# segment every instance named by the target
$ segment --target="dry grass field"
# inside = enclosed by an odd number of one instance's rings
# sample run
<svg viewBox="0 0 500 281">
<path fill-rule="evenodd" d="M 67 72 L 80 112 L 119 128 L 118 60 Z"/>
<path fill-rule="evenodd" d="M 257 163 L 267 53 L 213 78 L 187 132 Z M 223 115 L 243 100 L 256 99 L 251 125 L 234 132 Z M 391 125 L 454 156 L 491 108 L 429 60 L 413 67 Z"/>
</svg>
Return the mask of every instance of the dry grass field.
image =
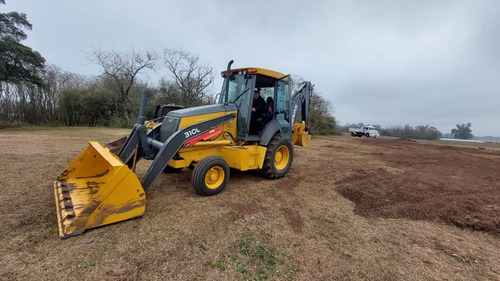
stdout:
<svg viewBox="0 0 500 281">
<path fill-rule="evenodd" d="M 375 139 L 343 137 L 314 137 L 308 148 L 296 147 L 293 165 L 287 177 L 277 180 L 266 180 L 251 172 L 232 171 L 228 186 L 220 195 L 209 197 L 198 197 L 191 186 L 191 171 L 186 169 L 177 174 L 163 174 L 147 192 L 147 211 L 143 217 L 87 231 L 82 235 L 59 240 L 52 183 L 68 164 L 86 148 L 88 139 L 104 143 L 128 134 L 129 130 L 96 128 L 5 128 L 0 130 L 2 153 L 0 160 L 0 238 L 0 280 L 500 280 L 500 147 L 496 144 L 455 144 L 379 138 Z M 142 177 L 150 162 L 139 161 L 137 174 Z"/>
</svg>

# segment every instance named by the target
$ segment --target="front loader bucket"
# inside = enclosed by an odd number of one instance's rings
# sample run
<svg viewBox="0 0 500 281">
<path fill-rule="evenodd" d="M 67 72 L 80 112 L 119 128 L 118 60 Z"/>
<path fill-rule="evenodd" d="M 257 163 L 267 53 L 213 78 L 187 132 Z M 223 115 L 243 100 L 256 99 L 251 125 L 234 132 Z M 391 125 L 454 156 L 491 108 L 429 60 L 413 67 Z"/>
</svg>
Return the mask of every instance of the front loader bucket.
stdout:
<svg viewBox="0 0 500 281">
<path fill-rule="evenodd" d="M 88 148 L 69 165 L 54 183 L 54 190 L 58 220 L 59 236 L 63 238 L 81 234 L 84 230 L 128 219 L 142 215 L 145 211 L 145 193 L 136 175 L 116 156 L 97 142 L 90 140 Z"/>
</svg>

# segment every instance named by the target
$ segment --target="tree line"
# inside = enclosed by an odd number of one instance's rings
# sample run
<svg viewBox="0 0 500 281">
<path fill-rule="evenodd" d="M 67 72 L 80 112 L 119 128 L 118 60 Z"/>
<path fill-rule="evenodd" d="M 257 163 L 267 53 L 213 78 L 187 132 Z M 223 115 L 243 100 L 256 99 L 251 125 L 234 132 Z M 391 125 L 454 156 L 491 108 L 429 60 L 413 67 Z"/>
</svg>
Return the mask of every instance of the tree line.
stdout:
<svg viewBox="0 0 500 281">
<path fill-rule="evenodd" d="M 215 95 L 207 91 L 215 79 L 213 68 L 200 63 L 199 57 L 181 50 L 164 50 L 163 61 L 168 70 L 169 77 L 162 78 L 154 87 L 139 77 L 142 72 L 158 68 L 159 57 L 148 51 L 138 51 L 133 49 L 126 52 L 92 50 L 92 60 L 102 67 L 102 72 L 98 76 L 90 77 L 65 71 L 54 65 L 46 65 L 38 74 L 42 84 L 34 84 L 27 81 L 0 81 L 0 120 L 4 122 L 38 125 L 60 126 L 100 126 L 127 127 L 134 123 L 140 100 L 140 94 L 144 91 L 150 91 L 150 104 L 178 104 L 189 107 L 215 103 Z M 320 95 L 317 91 L 313 91 L 311 99 L 310 120 L 311 131 L 315 134 L 331 135 L 338 133 L 336 120 L 332 114 L 331 103 Z M 148 108 L 148 117 L 154 117 L 154 108 Z M 297 81 L 304 80 L 300 77 Z"/>
<path fill-rule="evenodd" d="M 414 127 L 409 125 L 401 126 L 392 126 L 383 128 L 379 125 L 373 125 L 379 132 L 381 136 L 385 136 L 416 139 L 433 140 L 440 139 L 443 135 L 436 127 L 428 125 L 418 125 Z M 457 124 L 455 128 L 451 129 L 451 133 L 448 133 L 443 136 L 447 137 L 449 136 L 457 139 L 471 139 L 474 137 L 472 133 L 471 126 L 471 122 L 466 124 Z M 350 127 L 360 128 L 365 124 L 361 123 L 356 124 L 347 124 L 338 128 L 342 132 L 349 132 Z"/>
<path fill-rule="evenodd" d="M 438 129 L 432 126 L 428 125 L 418 125 L 414 127 L 409 125 L 399 126 L 392 126 L 383 128 L 379 125 L 373 125 L 377 130 L 381 136 L 385 136 L 403 138 L 419 139 L 432 140 L 441 139 L 442 133 Z M 365 124 L 361 123 L 356 124 L 347 124 L 339 128 L 343 132 L 349 132 L 349 128 L 355 127 L 356 128 L 360 128 Z"/>
<path fill-rule="evenodd" d="M 148 51 L 137 51 L 133 49 L 127 52 L 119 53 L 114 50 L 110 51 L 94 50 L 90 58 L 102 67 L 102 72 L 97 77 L 89 77 L 72 73 L 65 71 L 54 65 L 44 65 L 42 69 L 30 69 L 39 79 L 40 83 L 34 83 L 24 80 L 3 79 L 0 83 L 0 119 L 5 122 L 39 125 L 94 126 L 129 126 L 135 122 L 131 119 L 138 111 L 140 94 L 147 89 L 151 94 L 150 98 L 151 104 L 176 103 L 182 103 L 186 106 L 194 106 L 210 103 L 213 99 L 206 89 L 210 83 L 206 81 L 212 79 L 213 75 L 204 76 L 203 81 L 197 84 L 198 90 L 195 95 L 185 98 L 183 93 L 189 92 L 195 78 L 193 72 L 186 72 L 186 68 L 197 68 L 197 57 L 181 51 L 173 51 L 185 55 L 183 64 L 177 68 L 173 74 L 177 80 L 162 79 L 158 86 L 150 86 L 147 81 L 140 79 L 139 75 L 156 67 L 159 60 L 157 56 Z M 212 72 L 212 68 L 207 68 L 208 75 Z M 166 54 L 172 50 L 165 50 Z M 155 109 L 150 108 L 150 113 Z"/>
<path fill-rule="evenodd" d="M 403 126 L 393 126 L 386 128 L 382 128 L 379 133 L 384 136 L 388 136 L 395 137 L 417 139 L 432 140 L 441 139 L 442 133 L 438 129 L 432 126 L 426 125 L 418 125 L 414 127 L 408 125 Z"/>
</svg>

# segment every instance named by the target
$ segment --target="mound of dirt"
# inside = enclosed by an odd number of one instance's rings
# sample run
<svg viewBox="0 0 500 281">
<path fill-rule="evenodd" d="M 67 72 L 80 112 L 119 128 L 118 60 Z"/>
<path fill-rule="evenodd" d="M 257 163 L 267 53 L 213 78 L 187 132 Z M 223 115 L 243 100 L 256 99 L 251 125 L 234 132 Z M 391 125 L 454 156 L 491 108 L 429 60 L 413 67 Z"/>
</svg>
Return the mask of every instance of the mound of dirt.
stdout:
<svg viewBox="0 0 500 281">
<path fill-rule="evenodd" d="M 440 221 L 461 227 L 488 232 L 500 236 L 500 169 L 500 152 L 492 150 L 424 144 L 417 142 L 406 143 L 399 140 L 380 139 L 376 141 L 364 142 L 366 146 L 371 146 L 376 153 L 370 154 L 400 172 L 390 172 L 384 169 L 373 170 L 359 169 L 344 177 L 336 182 L 337 189 L 343 196 L 356 203 L 355 212 L 365 217 L 406 218 L 419 220 Z"/>
</svg>

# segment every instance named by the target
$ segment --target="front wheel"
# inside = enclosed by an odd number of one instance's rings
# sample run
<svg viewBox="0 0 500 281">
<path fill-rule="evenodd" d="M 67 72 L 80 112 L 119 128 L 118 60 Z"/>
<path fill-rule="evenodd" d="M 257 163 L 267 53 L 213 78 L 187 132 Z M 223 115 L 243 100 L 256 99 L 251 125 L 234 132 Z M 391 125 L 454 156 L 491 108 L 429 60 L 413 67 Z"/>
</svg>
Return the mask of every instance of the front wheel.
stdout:
<svg viewBox="0 0 500 281">
<path fill-rule="evenodd" d="M 273 137 L 268 145 L 262 169 L 260 171 L 262 175 L 266 178 L 275 179 L 280 178 L 286 175 L 290 168 L 293 161 L 293 146 L 290 140 L 286 139 L 282 139 L 279 135 Z"/>
<path fill-rule="evenodd" d="M 215 195 L 221 192 L 225 187 L 229 179 L 230 171 L 229 167 L 225 160 L 218 156 L 208 156 L 197 163 L 193 170 L 192 177 L 192 183 L 195 190 L 198 194 L 204 196 L 208 196 Z"/>
</svg>

